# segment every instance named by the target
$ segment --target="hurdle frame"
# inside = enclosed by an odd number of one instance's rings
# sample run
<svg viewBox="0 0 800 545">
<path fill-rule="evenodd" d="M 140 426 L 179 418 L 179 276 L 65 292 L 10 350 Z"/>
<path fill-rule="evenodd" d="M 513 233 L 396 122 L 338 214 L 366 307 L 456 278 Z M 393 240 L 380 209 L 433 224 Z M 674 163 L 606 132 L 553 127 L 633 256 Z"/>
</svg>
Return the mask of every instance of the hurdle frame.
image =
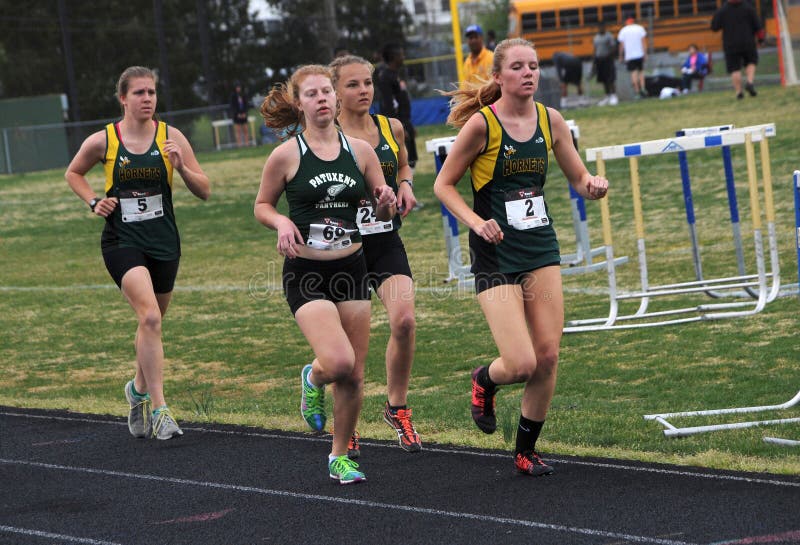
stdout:
<svg viewBox="0 0 800 545">
<path fill-rule="evenodd" d="M 708 432 L 726 430 L 791 423 L 800 423 L 800 417 L 742 422 L 686 427 L 675 427 L 668 419 L 683 417 L 720 415 L 727 414 L 739 414 L 783 410 L 789 409 L 800 403 L 800 390 L 794 397 L 785 403 L 777 405 L 745 407 L 724 409 L 691 411 L 652 414 L 644 415 L 644 420 L 654 420 L 666 428 L 662 431 L 666 437 L 681 437 Z"/>
<path fill-rule="evenodd" d="M 564 332 L 571 332 L 648 327 L 751 315 L 761 311 L 772 294 L 777 295 L 777 290 L 768 291 L 767 286 L 762 232 L 760 203 L 753 142 L 761 142 L 762 170 L 764 178 L 766 216 L 770 226 L 770 256 L 774 273 L 773 280 L 779 286 L 779 267 L 777 261 L 777 241 L 774 235 L 774 213 L 767 136 L 775 134 L 774 122 L 707 135 L 700 134 L 622 145 L 586 149 L 586 162 L 597 162 L 599 174 L 603 175 L 606 160 L 626 158 L 630 161 L 631 184 L 639 261 L 640 290 L 621 294 L 618 290 L 613 259 L 607 262 L 609 281 L 609 313 L 607 317 L 568 321 Z M 742 144 L 745 146 L 755 251 L 758 274 L 649 286 L 643 214 L 639 180 L 638 157 Z M 651 297 L 702 292 L 709 290 L 738 290 L 758 285 L 757 301 L 706 304 L 654 312 L 647 312 Z M 618 315 L 619 301 L 640 298 L 638 309 L 632 314 Z M 613 246 L 610 232 L 606 233 L 605 224 L 611 225 L 607 206 L 600 206 L 604 225 L 604 244 Z M 689 317 L 674 317 L 689 313 L 697 314 Z M 753 307 L 747 310 L 736 310 L 744 307 Z"/>
<path fill-rule="evenodd" d="M 591 248 L 584 199 L 568 184 L 576 244 L 576 253 L 562 255 L 562 274 L 567 275 L 600 270 L 606 266 L 605 262 L 594 262 L 593 258 L 606 252 L 606 247 Z M 440 204 L 445 245 L 448 258 L 448 275 L 444 283 L 455 281 L 460 285 L 472 282 L 473 278 L 469 265 L 465 264 L 459 238 L 458 221 L 443 204 Z M 438 174 L 456 137 L 454 136 L 426 140 L 426 151 L 434 155 L 436 173 Z M 573 144 L 577 151 L 580 134 L 578 125 L 572 120 L 566 120 L 572 136 Z M 627 257 L 617 258 L 617 265 L 626 262 Z"/>
</svg>

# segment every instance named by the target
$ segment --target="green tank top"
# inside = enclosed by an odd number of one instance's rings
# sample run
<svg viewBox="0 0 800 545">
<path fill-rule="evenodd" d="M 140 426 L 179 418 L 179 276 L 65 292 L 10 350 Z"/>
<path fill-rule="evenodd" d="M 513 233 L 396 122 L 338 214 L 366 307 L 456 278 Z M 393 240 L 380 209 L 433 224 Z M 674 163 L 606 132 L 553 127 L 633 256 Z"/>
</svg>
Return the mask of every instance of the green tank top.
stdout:
<svg viewBox="0 0 800 545">
<path fill-rule="evenodd" d="M 289 216 L 299 230 L 307 246 L 317 249 L 328 250 L 343 249 L 361 241 L 361 236 L 356 225 L 356 215 L 360 204 L 366 193 L 366 182 L 359 168 L 355 157 L 345 136 L 340 132 L 340 152 L 337 158 L 330 161 L 322 160 L 314 154 L 301 134 L 295 137 L 298 145 L 301 157 L 298 170 L 294 177 L 288 181 L 285 190 L 290 212 Z"/>
<path fill-rule="evenodd" d="M 174 260 L 180 257 L 180 240 L 175 220 L 172 197 L 172 182 L 173 168 L 163 147 L 168 131 L 167 123 L 154 121 L 155 137 L 148 150 L 141 154 L 132 153 L 125 147 L 120 135 L 118 124 L 107 124 L 106 129 L 106 152 L 103 160 L 106 181 L 105 186 L 105 196 L 118 198 L 119 202 L 113 213 L 107 218 L 101 241 L 102 250 L 106 250 L 123 247 L 136 248 L 153 258 L 161 260 Z"/>
<path fill-rule="evenodd" d="M 399 146 L 395 138 L 388 118 L 382 115 L 372 114 L 372 118 L 378 128 L 379 138 L 378 145 L 374 148 L 379 160 L 386 184 L 397 194 L 398 188 L 397 178 Z M 377 219 L 370 198 L 364 198 L 359 207 L 357 221 L 362 236 L 388 232 L 399 229 L 401 225 L 400 214 L 396 214 L 391 221 L 383 222 Z"/>
<path fill-rule="evenodd" d="M 473 272 L 498 272 L 509 273 L 526 271 L 559 262 L 559 249 L 553 224 L 545 199 L 544 188 L 549 161 L 548 153 L 551 147 L 552 137 L 546 108 L 537 102 L 538 124 L 532 137 L 527 142 L 519 142 L 510 137 L 503 127 L 491 105 L 479 110 L 487 125 L 487 143 L 485 149 L 470 166 L 475 211 L 483 220 L 495 219 L 503 231 L 504 239 L 499 245 L 490 244 L 474 233 L 470 232 L 470 247 L 474 255 Z"/>
</svg>

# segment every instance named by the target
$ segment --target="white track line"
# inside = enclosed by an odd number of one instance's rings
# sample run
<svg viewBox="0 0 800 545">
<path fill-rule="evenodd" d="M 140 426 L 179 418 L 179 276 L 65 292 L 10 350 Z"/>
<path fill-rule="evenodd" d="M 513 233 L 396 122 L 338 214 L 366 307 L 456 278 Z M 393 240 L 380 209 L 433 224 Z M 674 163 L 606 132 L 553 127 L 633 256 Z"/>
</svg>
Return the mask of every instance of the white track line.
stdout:
<svg viewBox="0 0 800 545">
<path fill-rule="evenodd" d="M 636 466 L 617 463 L 609 463 L 568 459 L 546 456 L 547 460 L 559 463 L 619 470 L 679 476 L 715 480 L 740 482 L 787 487 L 800 488 L 800 482 L 786 481 L 731 475 L 706 473 L 640 466 Z M 250 432 L 181 426 L 183 430 L 217 434 L 270 439 L 278 439 L 330 443 L 330 436 L 299 436 L 260 432 Z M 6 416 L 37 419 L 70 421 L 122 426 L 127 426 L 126 422 L 77 417 L 70 417 L 51 415 L 38 415 L 0 411 L 0 416 Z M 493 458 L 508 458 L 509 454 L 503 453 L 431 447 L 426 446 L 423 451 Z M 361 440 L 361 444 L 366 446 L 382 448 L 398 448 L 392 443 L 375 443 Z"/>
<path fill-rule="evenodd" d="M 447 518 L 472 520 L 481 522 L 541 529 L 574 534 L 615 539 L 629 542 L 662 545 L 694 545 L 686 542 L 662 539 L 656 537 L 640 536 L 600 530 L 502 517 L 418 507 L 412 506 L 315 494 L 311 494 L 222 483 L 131 473 L 109 470 L 61 465 L 0 458 L 1 464 L 20 465 L 58 471 L 64 471 L 125 478 L 223 490 L 270 496 L 332 503 L 386 510 L 392 512 L 403 511 L 411 513 Z"/>
<path fill-rule="evenodd" d="M 91 545 L 121 545 L 117 543 L 99 540 L 95 540 L 90 538 L 84 538 L 53 533 L 29 529 L 0 525 L 0 533 L 10 533 L 22 535 L 46 538 L 63 542 Z"/>
</svg>

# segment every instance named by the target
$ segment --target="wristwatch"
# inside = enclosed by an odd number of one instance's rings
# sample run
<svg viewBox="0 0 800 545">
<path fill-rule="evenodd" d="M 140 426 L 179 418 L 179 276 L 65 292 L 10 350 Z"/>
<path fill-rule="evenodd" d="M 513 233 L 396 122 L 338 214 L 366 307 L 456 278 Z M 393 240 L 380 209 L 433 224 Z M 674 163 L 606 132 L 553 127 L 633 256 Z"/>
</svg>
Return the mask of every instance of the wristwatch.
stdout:
<svg viewBox="0 0 800 545">
<path fill-rule="evenodd" d="M 402 182 L 408 183 L 408 184 L 413 190 L 413 181 L 409 179 L 404 179 L 400 180 L 400 183 L 404 183 Z"/>
<path fill-rule="evenodd" d="M 96 205 L 103 199 L 96 197 L 95 197 L 89 201 L 89 206 L 92 212 L 94 212 Z"/>
</svg>

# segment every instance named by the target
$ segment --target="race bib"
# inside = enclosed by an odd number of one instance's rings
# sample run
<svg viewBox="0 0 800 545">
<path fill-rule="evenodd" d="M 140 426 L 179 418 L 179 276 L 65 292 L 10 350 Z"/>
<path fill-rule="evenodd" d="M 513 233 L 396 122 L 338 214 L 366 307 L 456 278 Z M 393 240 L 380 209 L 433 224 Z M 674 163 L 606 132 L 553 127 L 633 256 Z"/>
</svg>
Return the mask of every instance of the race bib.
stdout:
<svg viewBox="0 0 800 545">
<path fill-rule="evenodd" d="M 129 191 L 119 191 L 119 200 L 121 209 L 122 221 L 126 223 L 145 221 L 159 218 L 163 216 L 162 194 L 154 191 L 127 190 Z"/>
<path fill-rule="evenodd" d="M 360 202 L 357 214 L 358 229 L 362 235 L 367 235 L 388 232 L 393 230 L 393 225 L 392 221 L 385 222 L 378 220 L 373 207 L 371 201 L 365 199 Z"/>
<path fill-rule="evenodd" d="M 549 224 L 549 220 L 547 216 L 544 202 L 544 198 L 536 189 L 526 189 L 512 190 L 505 193 L 505 206 L 508 224 L 516 230 L 527 230 L 544 226 Z"/>
<path fill-rule="evenodd" d="M 309 225 L 309 233 L 306 245 L 312 248 L 322 250 L 335 250 L 347 248 L 353 244 L 351 236 L 359 231 L 349 222 L 328 218 L 322 218 Z"/>
</svg>

